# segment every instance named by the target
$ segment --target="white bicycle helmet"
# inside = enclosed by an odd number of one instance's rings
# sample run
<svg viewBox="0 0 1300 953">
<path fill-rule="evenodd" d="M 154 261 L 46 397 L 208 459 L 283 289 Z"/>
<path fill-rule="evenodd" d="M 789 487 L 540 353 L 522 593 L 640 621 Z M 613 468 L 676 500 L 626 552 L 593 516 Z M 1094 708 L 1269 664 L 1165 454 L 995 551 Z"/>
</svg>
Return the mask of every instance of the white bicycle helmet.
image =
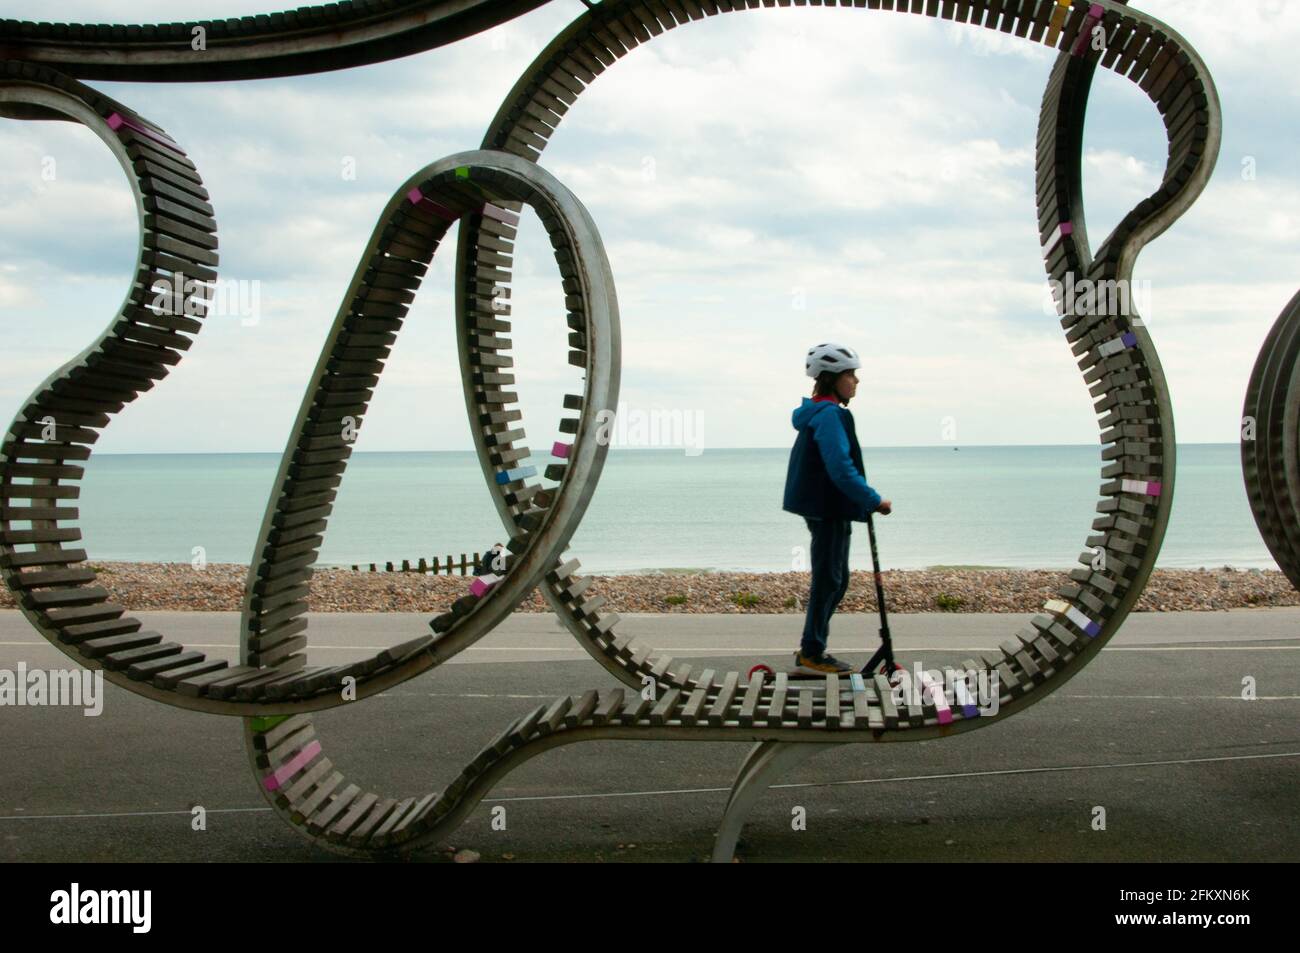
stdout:
<svg viewBox="0 0 1300 953">
<path fill-rule="evenodd" d="M 856 351 L 844 345 L 831 342 L 817 345 L 807 351 L 806 370 L 807 376 L 815 378 L 823 371 L 841 372 L 846 370 L 860 368 L 862 364 Z"/>
</svg>

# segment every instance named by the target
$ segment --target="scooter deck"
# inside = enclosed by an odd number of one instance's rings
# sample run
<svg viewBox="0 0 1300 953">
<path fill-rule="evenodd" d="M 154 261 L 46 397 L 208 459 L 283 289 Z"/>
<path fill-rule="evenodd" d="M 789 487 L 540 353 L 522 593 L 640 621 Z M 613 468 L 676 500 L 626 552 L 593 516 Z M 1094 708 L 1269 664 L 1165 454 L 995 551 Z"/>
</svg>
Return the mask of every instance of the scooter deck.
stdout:
<svg viewBox="0 0 1300 953">
<path fill-rule="evenodd" d="M 836 674 L 844 678 L 857 673 L 857 669 L 852 669 L 848 671 L 832 673 L 813 672 L 796 669 L 790 669 L 784 672 L 789 680 L 824 680 L 828 674 Z"/>
<path fill-rule="evenodd" d="M 779 672 L 770 665 L 761 664 L 753 666 L 749 671 L 750 675 L 760 670 L 773 677 L 777 674 L 784 674 L 788 681 L 817 681 L 824 680 L 828 674 L 836 674 L 847 680 L 851 675 L 861 674 L 859 668 L 853 668 L 848 671 L 836 673 L 811 672 L 795 668 L 789 668 Z M 880 674 L 884 674 L 884 667 L 880 666 Z M 895 671 L 902 667 L 896 664 Z"/>
<path fill-rule="evenodd" d="M 860 674 L 859 670 L 855 668 L 842 672 L 831 673 L 813 672 L 801 669 L 792 668 L 779 670 L 767 665 L 757 665 L 750 669 L 751 674 L 755 671 L 761 670 L 770 675 L 782 674 L 786 676 L 788 680 L 824 680 L 828 674 L 836 674 L 846 679 L 855 674 Z"/>
</svg>

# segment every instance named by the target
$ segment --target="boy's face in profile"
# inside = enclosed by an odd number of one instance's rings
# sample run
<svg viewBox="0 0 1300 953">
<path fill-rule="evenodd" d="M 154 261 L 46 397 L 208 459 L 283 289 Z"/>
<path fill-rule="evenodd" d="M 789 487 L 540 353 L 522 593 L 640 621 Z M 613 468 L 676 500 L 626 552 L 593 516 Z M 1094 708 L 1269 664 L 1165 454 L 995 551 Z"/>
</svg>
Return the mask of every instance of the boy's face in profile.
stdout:
<svg viewBox="0 0 1300 953">
<path fill-rule="evenodd" d="M 859 381 L 854 370 L 847 370 L 837 378 L 835 388 L 836 392 L 845 403 L 854 397 Z"/>
</svg>

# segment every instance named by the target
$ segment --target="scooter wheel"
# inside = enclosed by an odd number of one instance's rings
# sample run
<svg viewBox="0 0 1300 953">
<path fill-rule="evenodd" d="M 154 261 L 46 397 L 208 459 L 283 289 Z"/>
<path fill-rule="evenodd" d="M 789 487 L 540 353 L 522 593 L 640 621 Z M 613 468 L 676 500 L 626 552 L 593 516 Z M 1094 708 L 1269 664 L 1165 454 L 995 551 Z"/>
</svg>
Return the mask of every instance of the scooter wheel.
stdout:
<svg viewBox="0 0 1300 953">
<path fill-rule="evenodd" d="M 748 673 L 748 677 L 751 678 L 757 673 L 761 673 L 767 676 L 774 676 L 774 671 L 770 666 L 763 664 L 759 664 L 752 667 Z"/>
</svg>

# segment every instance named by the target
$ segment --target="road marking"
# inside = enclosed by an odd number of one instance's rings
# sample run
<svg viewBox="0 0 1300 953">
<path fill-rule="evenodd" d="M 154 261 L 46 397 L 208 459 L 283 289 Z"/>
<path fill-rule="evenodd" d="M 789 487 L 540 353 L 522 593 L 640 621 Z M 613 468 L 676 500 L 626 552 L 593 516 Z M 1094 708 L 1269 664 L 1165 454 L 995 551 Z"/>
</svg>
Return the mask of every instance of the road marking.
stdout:
<svg viewBox="0 0 1300 953">
<path fill-rule="evenodd" d="M 1256 701 L 1295 700 L 1300 699 L 1300 695 L 1278 696 L 1258 696 L 1253 699 L 1244 699 L 1239 695 L 1072 695 L 1061 695 L 1062 698 L 1089 699 L 1096 699 L 1173 700 L 1207 700 Z"/>
<path fill-rule="evenodd" d="M 0 815 L 0 821 L 15 820 L 91 819 L 99 819 L 158 816 L 193 815 L 193 810 L 180 810 L 176 811 L 150 811 L 103 813 L 36 815 Z M 247 813 L 271 812 L 273 808 L 267 807 L 255 808 L 205 809 L 205 814 Z"/>
<path fill-rule="evenodd" d="M 1300 651 L 1300 644 L 1292 645 L 1240 646 L 1106 646 L 1101 651 L 1150 652 L 1205 651 Z M 667 651 L 680 654 L 686 653 L 720 655 L 762 655 L 783 654 L 783 648 L 770 646 L 750 648 L 693 646 L 684 647 L 656 646 L 656 651 Z M 493 652 L 569 652 L 585 657 L 587 653 L 579 646 L 552 647 L 538 646 L 470 646 L 462 651 Z M 895 653 L 928 651 L 945 652 L 996 651 L 995 647 L 962 645 L 945 646 L 925 645 L 896 645 Z M 349 651 L 381 651 L 393 645 L 341 645 L 311 644 L 310 650 Z M 235 650 L 240 646 L 230 643 L 187 643 L 186 648 L 226 649 Z M 0 641 L 0 646 L 56 646 L 47 641 Z"/>
<path fill-rule="evenodd" d="M 770 785 L 775 789 L 796 789 L 952 779 L 1163 766 L 1300 757 L 1300 751 L 1275 753 L 1106 764 L 1051 766 L 882 778 L 790 783 Z M 483 798 L 480 803 L 581 800 L 731 792 L 731 787 L 717 787 L 620 792 L 566 794 Z M 0 821 L 24 820 L 89 819 L 190 815 L 192 810 L 178 811 L 149 811 L 85 814 L 33 815 L 0 815 Z M 270 807 L 207 809 L 208 814 L 272 812 Z"/>
<path fill-rule="evenodd" d="M 771 788 L 791 789 L 874 784 L 1012 775 L 1174 765 L 1261 759 L 1300 757 L 1300 751 L 1278 753 L 1160 761 L 1012 769 L 853 780 L 775 784 Z M 517 801 L 572 800 L 702 793 L 726 793 L 731 791 L 730 787 L 587 794 L 524 796 L 498 798 L 483 798 L 482 803 Z"/>
<path fill-rule="evenodd" d="M 1071 699 L 1146 700 L 1214 700 L 1247 701 L 1239 695 L 1127 695 L 1073 694 L 1055 693 L 1047 698 Z M 557 693 L 547 694 L 488 693 L 459 693 L 384 691 L 372 697 L 387 697 L 392 696 L 479 699 L 552 699 L 558 697 Z M 1287 695 L 1285 696 L 1258 696 L 1250 701 L 1300 700 L 1300 695 Z"/>
<path fill-rule="evenodd" d="M 579 646 L 567 647 L 491 647 L 469 646 L 465 651 L 518 651 L 541 652 L 577 652 L 585 654 Z M 392 645 L 336 645 L 314 644 L 309 647 L 314 650 L 380 651 L 392 647 Z M 238 650 L 240 645 L 231 643 L 201 643 L 185 642 L 185 647 L 190 648 L 221 649 Z M 54 647 L 53 643 L 46 641 L 0 641 L 1 646 L 34 646 L 47 645 Z"/>
<path fill-rule="evenodd" d="M 396 694 L 411 697 L 417 696 L 426 697 L 492 699 L 551 699 L 558 696 L 551 694 L 502 694 L 480 693 L 435 693 L 405 692 L 381 692 L 378 697 L 382 697 L 392 694 Z"/>
<path fill-rule="evenodd" d="M 1172 646 L 1168 647 L 1150 646 L 1123 646 L 1105 647 L 1101 651 L 1131 651 L 1138 652 L 1142 651 L 1163 652 L 1190 651 L 1277 651 L 1300 650 L 1300 645 L 1280 645 L 1278 646 L 1186 646 L 1182 647 Z"/>
</svg>

